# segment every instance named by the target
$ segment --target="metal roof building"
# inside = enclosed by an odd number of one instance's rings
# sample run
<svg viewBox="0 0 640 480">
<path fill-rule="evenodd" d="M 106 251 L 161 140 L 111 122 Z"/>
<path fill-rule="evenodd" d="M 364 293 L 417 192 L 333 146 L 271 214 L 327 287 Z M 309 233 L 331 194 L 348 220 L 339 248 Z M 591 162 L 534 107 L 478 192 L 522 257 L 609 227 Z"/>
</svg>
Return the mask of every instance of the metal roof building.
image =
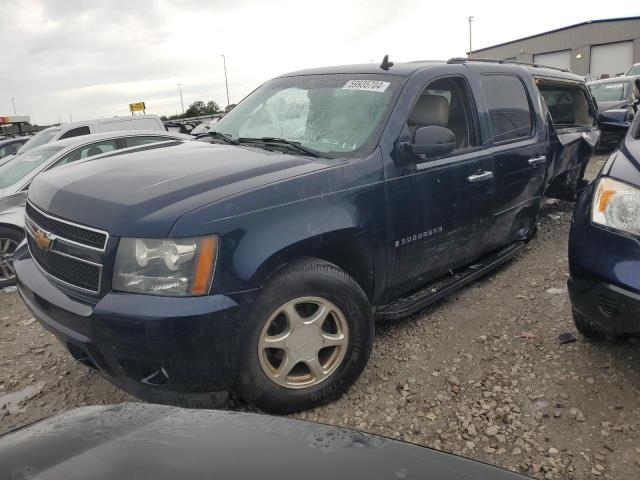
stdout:
<svg viewBox="0 0 640 480">
<path fill-rule="evenodd" d="M 640 63 L 640 16 L 588 21 L 476 50 L 468 53 L 469 58 L 493 58 L 528 62 L 569 69 L 576 74 L 584 76 L 593 74 L 598 78 L 623 74 L 633 63 Z"/>
</svg>

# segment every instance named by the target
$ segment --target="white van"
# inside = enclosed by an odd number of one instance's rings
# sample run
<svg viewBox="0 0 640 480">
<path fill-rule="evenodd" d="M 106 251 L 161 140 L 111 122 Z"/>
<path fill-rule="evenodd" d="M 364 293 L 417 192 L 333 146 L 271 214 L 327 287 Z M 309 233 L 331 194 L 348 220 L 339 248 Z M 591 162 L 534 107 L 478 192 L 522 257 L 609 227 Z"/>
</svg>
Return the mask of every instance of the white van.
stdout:
<svg viewBox="0 0 640 480">
<path fill-rule="evenodd" d="M 167 131 L 164 125 L 157 115 L 131 115 L 133 116 L 115 117 L 68 123 L 47 128 L 39 132 L 28 141 L 18 150 L 17 154 L 21 154 L 27 151 L 50 142 L 83 135 L 115 131 L 142 130 Z"/>
</svg>

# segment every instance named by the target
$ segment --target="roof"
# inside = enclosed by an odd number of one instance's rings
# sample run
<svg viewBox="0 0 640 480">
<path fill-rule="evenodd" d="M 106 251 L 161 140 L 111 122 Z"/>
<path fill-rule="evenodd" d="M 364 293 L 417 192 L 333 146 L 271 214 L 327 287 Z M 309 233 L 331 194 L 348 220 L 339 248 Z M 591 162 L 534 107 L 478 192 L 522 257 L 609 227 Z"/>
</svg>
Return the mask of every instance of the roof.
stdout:
<svg viewBox="0 0 640 480">
<path fill-rule="evenodd" d="M 520 38 L 478 49 L 472 50 L 468 53 L 475 53 L 499 47 L 534 38 L 541 36 L 566 30 L 586 25 L 593 24 L 621 21 L 634 20 L 640 20 L 640 16 L 633 16 L 631 17 L 623 17 L 603 19 L 585 21 L 567 26 L 543 32 Z"/>
<path fill-rule="evenodd" d="M 31 137 L 28 137 L 21 136 L 17 137 L 0 138 L 0 146 L 19 142 L 24 142 L 28 141 Z"/>
<path fill-rule="evenodd" d="M 98 133 L 78 136 L 55 141 L 47 143 L 33 149 L 43 147 L 58 146 L 64 148 L 72 146 L 82 145 L 105 139 L 120 138 L 145 135 L 169 136 L 178 139 L 192 139 L 193 137 L 172 132 L 157 130 L 125 130 L 123 131 L 118 131 Z"/>
<path fill-rule="evenodd" d="M 469 68 L 473 70 L 476 66 L 489 64 L 513 71 L 518 68 L 526 68 L 533 75 L 583 82 L 583 78 L 567 71 L 541 65 L 536 65 L 519 62 L 493 59 L 480 59 L 452 58 L 447 61 L 443 60 L 426 60 L 407 62 L 397 62 L 388 70 L 382 70 L 379 63 L 359 64 L 316 68 L 297 71 L 282 75 L 278 78 L 297 76 L 310 75 L 349 74 L 378 74 L 408 77 L 421 70 L 432 67 L 440 67 L 455 64 L 464 64 Z"/>
<path fill-rule="evenodd" d="M 103 118 L 69 122 L 63 123 L 56 125 L 52 125 L 46 129 L 63 128 L 67 128 L 77 126 L 81 126 L 89 124 L 96 124 L 115 121 L 120 120 L 126 121 L 127 120 L 131 120 L 133 116 L 126 115 L 122 116 L 104 117 Z M 159 116 L 154 114 L 145 114 L 143 115 L 137 115 L 133 118 L 137 119 L 144 118 L 148 118 L 159 119 Z"/>
<path fill-rule="evenodd" d="M 640 76 L 620 76 L 618 77 L 613 77 L 587 82 L 587 85 L 594 85 L 612 83 L 629 83 L 633 82 L 636 78 L 640 78 Z"/>
<path fill-rule="evenodd" d="M 306 69 L 292 72 L 280 76 L 277 78 L 306 75 L 337 74 L 377 74 L 403 76 L 409 76 L 419 70 L 429 66 L 445 65 L 446 61 L 440 60 L 435 61 L 400 62 L 396 62 L 387 70 L 380 69 L 380 62 L 374 63 L 333 66 Z"/>
</svg>

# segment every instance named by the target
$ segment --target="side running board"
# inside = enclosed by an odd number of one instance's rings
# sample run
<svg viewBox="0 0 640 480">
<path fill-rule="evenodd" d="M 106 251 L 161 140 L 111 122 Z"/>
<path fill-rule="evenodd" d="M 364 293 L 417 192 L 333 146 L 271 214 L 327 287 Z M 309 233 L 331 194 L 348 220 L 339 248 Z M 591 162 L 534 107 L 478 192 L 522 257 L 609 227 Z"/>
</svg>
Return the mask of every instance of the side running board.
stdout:
<svg viewBox="0 0 640 480">
<path fill-rule="evenodd" d="M 512 258 L 523 248 L 525 242 L 516 242 L 483 257 L 474 263 L 462 268 L 451 275 L 443 278 L 410 295 L 406 296 L 380 308 L 376 312 L 376 319 L 383 320 L 391 320 L 410 315 L 441 299 L 458 290 L 469 283 L 487 274 Z"/>
</svg>

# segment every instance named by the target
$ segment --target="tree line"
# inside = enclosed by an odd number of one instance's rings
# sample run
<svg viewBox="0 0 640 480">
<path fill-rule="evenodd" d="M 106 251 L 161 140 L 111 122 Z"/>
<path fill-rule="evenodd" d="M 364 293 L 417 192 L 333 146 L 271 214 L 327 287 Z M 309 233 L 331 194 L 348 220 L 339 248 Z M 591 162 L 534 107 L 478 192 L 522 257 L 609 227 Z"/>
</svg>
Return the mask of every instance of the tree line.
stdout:
<svg viewBox="0 0 640 480">
<path fill-rule="evenodd" d="M 202 116 L 223 113 L 223 111 L 215 101 L 211 100 L 206 103 L 200 100 L 198 100 L 189 105 L 189 106 L 183 114 L 172 115 L 168 117 L 164 116 L 161 117 L 162 120 L 172 120 Z M 226 109 L 227 112 L 236 105 L 230 105 Z"/>
</svg>

